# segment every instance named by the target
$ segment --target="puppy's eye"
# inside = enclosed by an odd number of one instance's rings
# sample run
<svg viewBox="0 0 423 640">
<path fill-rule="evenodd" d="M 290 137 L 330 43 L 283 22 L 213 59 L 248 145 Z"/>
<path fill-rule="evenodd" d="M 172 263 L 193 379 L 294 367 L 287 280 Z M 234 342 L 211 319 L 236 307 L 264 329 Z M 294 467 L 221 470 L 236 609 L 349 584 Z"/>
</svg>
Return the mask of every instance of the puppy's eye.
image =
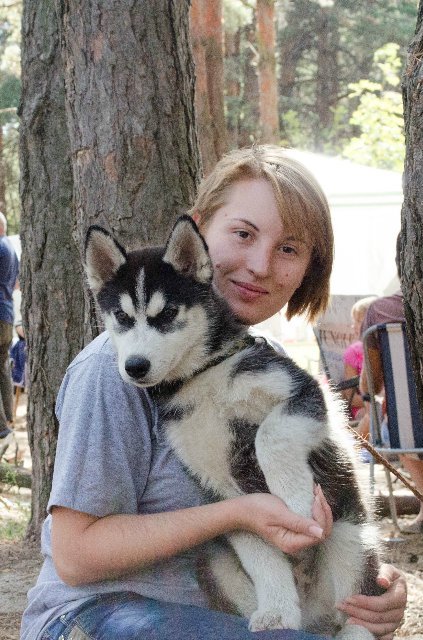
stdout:
<svg viewBox="0 0 423 640">
<path fill-rule="evenodd" d="M 114 312 L 116 319 L 119 323 L 120 324 L 124 326 L 132 326 L 134 322 L 133 318 L 126 313 L 122 310 L 121 309 Z"/>
<path fill-rule="evenodd" d="M 178 307 L 172 305 L 168 305 L 161 311 L 158 317 L 159 317 L 161 321 L 170 322 L 175 318 L 178 313 Z"/>
</svg>

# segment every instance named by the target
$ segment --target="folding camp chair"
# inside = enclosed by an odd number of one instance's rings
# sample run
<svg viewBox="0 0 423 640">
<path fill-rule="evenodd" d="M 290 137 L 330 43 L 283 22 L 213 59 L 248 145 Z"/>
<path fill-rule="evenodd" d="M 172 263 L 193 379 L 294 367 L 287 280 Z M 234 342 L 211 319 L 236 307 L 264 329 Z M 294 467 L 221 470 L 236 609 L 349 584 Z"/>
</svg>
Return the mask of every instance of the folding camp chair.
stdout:
<svg viewBox="0 0 423 640">
<path fill-rule="evenodd" d="M 415 384 L 410 359 L 405 323 L 385 323 L 370 327 L 363 336 L 364 352 L 371 407 L 370 435 L 371 443 L 379 454 L 389 459 L 400 454 L 411 453 L 423 453 L 423 424 L 417 400 Z M 380 404 L 375 393 L 369 354 L 369 337 L 376 335 L 380 353 L 384 382 L 389 440 L 385 446 L 382 440 L 382 433 Z M 389 494 L 389 505 L 394 526 L 398 528 L 397 513 L 392 488 L 391 476 L 389 470 L 385 467 L 386 476 Z M 374 490 L 374 461 L 373 456 L 370 461 L 370 479 L 372 493 Z"/>
<path fill-rule="evenodd" d="M 344 367 L 343 356 L 347 347 L 357 339 L 352 327 L 351 318 L 351 309 L 355 302 L 366 296 L 360 295 L 332 295 L 330 301 L 329 307 L 324 315 L 320 317 L 313 330 L 319 349 L 322 368 L 333 389 L 338 392 L 348 389 L 358 389 L 359 376 L 344 381 Z"/>
</svg>

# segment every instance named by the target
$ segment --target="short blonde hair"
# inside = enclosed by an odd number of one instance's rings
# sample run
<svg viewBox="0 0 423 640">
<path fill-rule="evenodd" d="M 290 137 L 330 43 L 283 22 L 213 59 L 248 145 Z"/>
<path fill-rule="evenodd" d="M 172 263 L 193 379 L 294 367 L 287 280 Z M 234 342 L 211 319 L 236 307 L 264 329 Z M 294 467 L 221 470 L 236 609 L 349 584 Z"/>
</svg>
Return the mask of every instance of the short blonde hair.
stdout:
<svg viewBox="0 0 423 640">
<path fill-rule="evenodd" d="M 361 316 L 363 321 L 368 308 L 377 298 L 377 296 L 369 296 L 360 299 L 354 303 L 351 309 L 351 317 L 354 319 L 359 319 Z"/>
<path fill-rule="evenodd" d="M 230 152 L 219 161 L 211 173 L 200 183 L 197 198 L 190 212 L 197 215 L 200 228 L 207 223 L 218 209 L 225 205 L 231 186 L 238 181 L 256 179 L 266 179 L 272 186 L 282 222 L 288 232 L 292 232 L 311 247 L 311 260 L 301 285 L 295 292 L 288 303 L 286 315 L 289 320 L 296 315 L 305 314 L 311 322 L 326 309 L 329 299 L 329 284 L 333 260 L 333 233 L 328 202 L 321 188 L 313 176 L 301 163 L 289 156 L 283 148 L 271 145 L 262 145 Z"/>
</svg>

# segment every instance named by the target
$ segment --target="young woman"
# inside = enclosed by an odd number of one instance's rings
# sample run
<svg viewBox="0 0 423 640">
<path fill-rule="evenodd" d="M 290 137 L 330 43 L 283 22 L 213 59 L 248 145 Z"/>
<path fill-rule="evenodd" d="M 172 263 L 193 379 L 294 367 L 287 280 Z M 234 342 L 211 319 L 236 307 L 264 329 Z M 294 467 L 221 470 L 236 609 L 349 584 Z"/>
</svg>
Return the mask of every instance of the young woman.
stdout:
<svg viewBox="0 0 423 640">
<path fill-rule="evenodd" d="M 36 585 L 29 593 L 29 604 L 23 619 L 21 640 L 104 639 L 197 639 L 306 638 L 310 634 L 282 631 L 249 633 L 246 619 L 210 610 L 196 579 L 196 564 L 201 546 L 226 532 L 248 529 L 288 553 L 317 543 L 331 532 L 331 512 L 321 492 L 317 490 L 311 519 L 304 519 L 290 512 L 281 500 L 269 494 L 254 494 L 207 505 L 196 484 L 189 478 L 162 436 L 155 406 L 146 392 L 121 380 L 107 333 L 93 341 L 70 365 L 59 394 L 57 408 L 60 428 L 53 484 L 42 540 L 45 561 Z M 327 305 L 333 241 L 329 210 L 323 193 L 307 171 L 278 148 L 267 146 L 233 152 L 223 159 L 202 184 L 192 212 L 208 244 L 215 271 L 214 284 L 236 314 L 249 326 L 264 320 L 287 305 L 287 317 L 304 312 L 311 320 Z M 404 578 L 392 567 L 385 567 L 379 581 L 388 589 L 383 596 L 371 598 L 358 595 L 338 607 L 385 640 L 391 638 L 403 615 L 406 594 Z"/>
</svg>

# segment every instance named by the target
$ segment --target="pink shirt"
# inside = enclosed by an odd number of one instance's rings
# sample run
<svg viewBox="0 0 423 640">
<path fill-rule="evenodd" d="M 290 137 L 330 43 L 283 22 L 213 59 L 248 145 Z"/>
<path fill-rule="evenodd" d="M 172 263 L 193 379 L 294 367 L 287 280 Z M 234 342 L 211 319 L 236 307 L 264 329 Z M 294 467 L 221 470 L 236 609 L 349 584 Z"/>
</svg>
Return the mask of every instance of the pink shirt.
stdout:
<svg viewBox="0 0 423 640">
<path fill-rule="evenodd" d="M 363 349 L 363 345 L 361 341 L 358 341 L 351 344 L 345 351 L 343 357 L 344 364 L 350 366 L 356 370 L 356 375 L 360 375 L 363 365 L 363 360 L 364 354 Z"/>
</svg>

